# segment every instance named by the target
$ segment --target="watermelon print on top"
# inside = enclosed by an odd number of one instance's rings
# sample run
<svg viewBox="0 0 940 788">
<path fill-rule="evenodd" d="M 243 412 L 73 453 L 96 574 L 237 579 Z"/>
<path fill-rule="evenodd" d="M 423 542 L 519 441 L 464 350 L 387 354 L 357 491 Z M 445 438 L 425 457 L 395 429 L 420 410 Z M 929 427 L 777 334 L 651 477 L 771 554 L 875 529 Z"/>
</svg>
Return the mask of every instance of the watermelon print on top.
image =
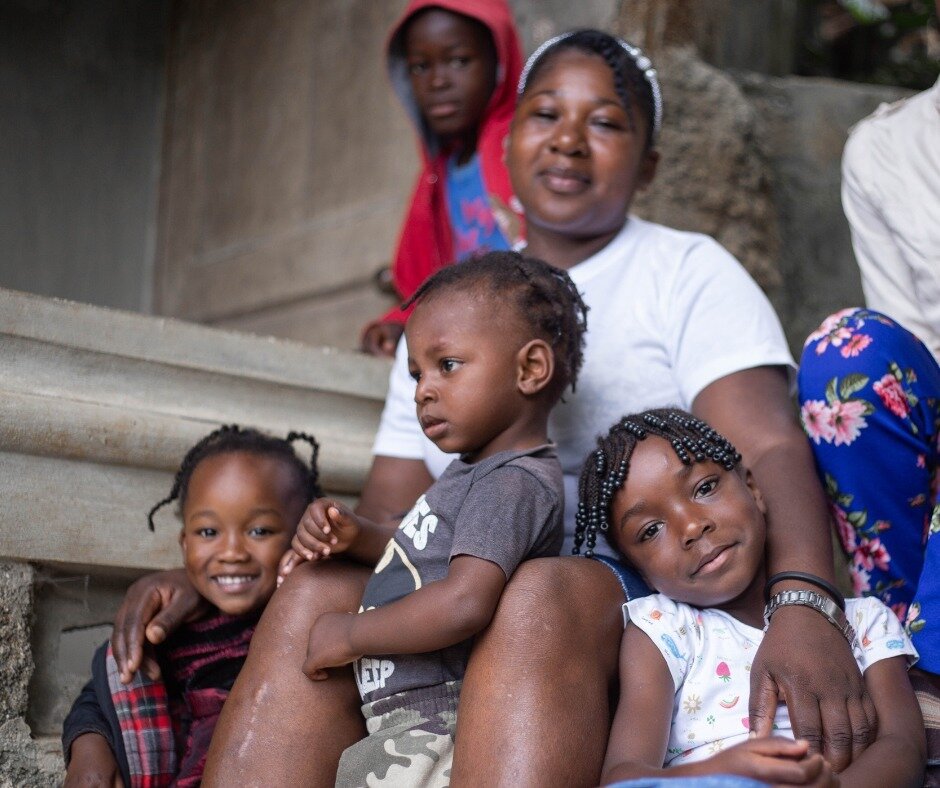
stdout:
<svg viewBox="0 0 940 788">
<path fill-rule="evenodd" d="M 925 346 L 896 322 L 874 310 L 847 309 L 830 316 L 806 341 L 799 373 L 800 416 L 825 485 L 840 540 L 848 558 L 854 594 L 879 597 L 904 622 L 921 657 L 919 668 L 940 674 L 940 566 L 940 509 L 938 505 L 938 439 L 940 435 L 940 368 Z"/>
</svg>

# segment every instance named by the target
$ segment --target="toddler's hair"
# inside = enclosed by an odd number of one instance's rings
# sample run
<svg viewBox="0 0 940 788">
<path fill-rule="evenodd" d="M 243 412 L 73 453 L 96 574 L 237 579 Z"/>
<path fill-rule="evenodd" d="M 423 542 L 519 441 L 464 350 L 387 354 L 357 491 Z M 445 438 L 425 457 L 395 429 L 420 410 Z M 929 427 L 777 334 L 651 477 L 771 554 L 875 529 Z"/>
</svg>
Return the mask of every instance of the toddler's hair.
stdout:
<svg viewBox="0 0 940 788">
<path fill-rule="evenodd" d="M 494 300 L 512 305 L 517 316 L 534 334 L 549 343 L 555 355 L 555 373 L 547 390 L 557 399 L 569 384 L 574 389 L 582 363 L 587 307 L 568 273 L 539 260 L 512 251 L 493 251 L 454 265 L 446 266 L 427 279 L 405 304 L 404 308 L 446 290 L 468 290 L 484 287 Z"/>
<path fill-rule="evenodd" d="M 252 428 L 245 428 L 234 424 L 224 425 L 205 436 L 186 453 L 176 473 L 170 494 L 154 506 L 148 514 L 148 526 L 151 531 L 155 530 L 153 518 L 157 511 L 177 499 L 181 508 L 185 505 L 189 482 L 193 472 L 200 462 L 210 457 L 226 453 L 243 452 L 261 456 L 267 456 L 283 460 L 293 471 L 298 494 L 305 505 L 323 494 L 319 485 L 318 459 L 319 445 L 312 435 L 292 431 L 284 438 L 276 438 Z M 292 443 L 299 440 L 310 444 L 312 452 L 309 466 L 295 453 Z"/>
<path fill-rule="evenodd" d="M 709 460 L 721 465 L 727 470 L 733 470 L 741 460 L 741 456 L 727 439 L 704 422 L 681 409 L 669 408 L 649 410 L 624 417 L 612 427 L 606 435 L 598 438 L 597 449 L 588 456 L 583 464 L 579 482 L 579 495 L 573 553 L 580 554 L 582 544 L 586 544 L 585 556 L 593 556 L 599 530 L 616 553 L 622 554 L 610 532 L 610 505 L 613 498 L 622 487 L 629 473 L 630 460 L 638 442 L 651 434 L 667 440 L 683 464 Z"/>
<path fill-rule="evenodd" d="M 661 127 L 662 117 L 662 97 L 656 71 L 648 57 L 638 48 L 617 37 L 596 29 L 582 29 L 559 35 L 543 43 L 529 58 L 521 74 L 518 89 L 518 97 L 522 98 L 541 70 L 559 53 L 568 50 L 574 50 L 601 57 L 612 71 L 615 91 L 621 100 L 635 131 L 636 125 L 634 107 L 639 104 L 646 119 L 646 150 L 654 146 Z"/>
</svg>

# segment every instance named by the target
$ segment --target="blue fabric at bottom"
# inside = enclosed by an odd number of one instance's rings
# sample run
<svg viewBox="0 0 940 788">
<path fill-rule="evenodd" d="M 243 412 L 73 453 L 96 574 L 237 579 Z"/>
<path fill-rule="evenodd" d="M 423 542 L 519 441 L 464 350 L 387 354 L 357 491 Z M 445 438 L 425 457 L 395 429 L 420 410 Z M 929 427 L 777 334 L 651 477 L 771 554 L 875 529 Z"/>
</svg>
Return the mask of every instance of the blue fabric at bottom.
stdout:
<svg viewBox="0 0 940 788">
<path fill-rule="evenodd" d="M 768 784 L 748 778 L 734 775 L 708 775 L 710 776 L 680 777 L 643 778 L 619 782 L 611 785 L 609 788 L 666 788 L 762 788 Z"/>
<path fill-rule="evenodd" d="M 636 571 L 621 561 L 606 556 L 594 554 L 591 558 L 605 564 L 616 576 L 621 586 L 627 601 L 649 595 L 651 591 Z"/>
</svg>

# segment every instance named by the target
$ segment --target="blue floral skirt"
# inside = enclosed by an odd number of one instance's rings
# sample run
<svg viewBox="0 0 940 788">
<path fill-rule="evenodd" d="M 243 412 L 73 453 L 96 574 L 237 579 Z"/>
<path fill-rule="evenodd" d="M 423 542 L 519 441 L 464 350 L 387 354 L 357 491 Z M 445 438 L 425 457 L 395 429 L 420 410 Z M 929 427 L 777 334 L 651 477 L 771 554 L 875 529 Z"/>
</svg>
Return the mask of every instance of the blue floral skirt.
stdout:
<svg viewBox="0 0 940 788">
<path fill-rule="evenodd" d="M 873 310 L 849 309 L 830 316 L 806 342 L 798 375 L 802 425 L 810 440 L 848 562 L 856 596 L 878 596 L 904 622 L 920 655 L 918 668 L 940 674 L 940 518 L 938 503 L 938 438 L 940 434 L 940 367 L 924 345 L 896 322 Z"/>
</svg>

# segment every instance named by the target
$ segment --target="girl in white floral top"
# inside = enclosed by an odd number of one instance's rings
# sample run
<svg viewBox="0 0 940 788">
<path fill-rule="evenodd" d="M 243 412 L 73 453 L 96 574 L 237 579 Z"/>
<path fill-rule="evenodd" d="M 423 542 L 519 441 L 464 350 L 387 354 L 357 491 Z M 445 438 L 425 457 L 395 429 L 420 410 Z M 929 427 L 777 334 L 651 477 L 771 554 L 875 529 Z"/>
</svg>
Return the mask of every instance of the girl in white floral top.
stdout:
<svg viewBox="0 0 940 788">
<path fill-rule="evenodd" d="M 601 532 L 657 593 L 626 602 L 620 678 L 620 697 L 605 759 L 603 784 L 638 778 L 697 777 L 712 774 L 736 775 L 779 785 L 832 785 L 911 786 L 921 785 L 925 758 L 923 723 L 906 671 L 918 656 L 895 616 L 876 598 L 848 600 L 845 607 L 850 639 L 878 717 L 877 739 L 838 777 L 820 754 L 808 755 L 808 742 L 794 741 L 784 697 L 778 707 L 772 737 L 757 739 L 749 735 L 748 710 L 751 662 L 764 634 L 766 511 L 762 496 L 733 446 L 709 426 L 682 410 L 652 410 L 622 419 L 600 441 L 581 471 L 577 541 Z M 828 613 L 834 624 L 841 613 Z"/>
</svg>

